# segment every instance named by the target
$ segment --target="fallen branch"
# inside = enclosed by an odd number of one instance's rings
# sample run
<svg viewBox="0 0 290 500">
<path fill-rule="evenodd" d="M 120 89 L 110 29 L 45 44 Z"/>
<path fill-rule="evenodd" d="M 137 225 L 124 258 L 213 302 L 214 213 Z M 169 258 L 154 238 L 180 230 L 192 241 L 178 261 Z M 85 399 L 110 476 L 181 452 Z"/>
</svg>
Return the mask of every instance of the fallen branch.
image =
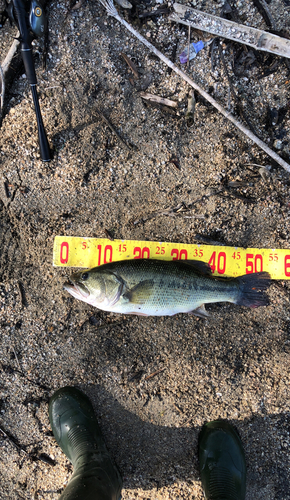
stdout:
<svg viewBox="0 0 290 500">
<path fill-rule="evenodd" d="M 278 36 L 267 32 L 244 25 L 239 24 L 225 19 L 196 10 L 181 4 L 175 3 L 173 6 L 175 13 L 171 14 L 168 19 L 218 36 L 251 46 L 255 49 L 272 53 L 284 57 L 290 58 L 290 40 Z"/>
<path fill-rule="evenodd" d="M 3 71 L 1 66 L 0 64 L 0 69 L 1 87 L 1 98 L 0 107 L 1 113 L 4 105 L 5 87 L 5 79 Z"/>
<path fill-rule="evenodd" d="M 18 47 L 20 43 L 18 39 L 20 35 L 20 33 L 18 32 L 4 60 L 1 64 L 4 76 L 7 72 L 10 66 L 11 62 L 17 51 Z"/>
<path fill-rule="evenodd" d="M 269 155 L 273 159 L 281 166 L 290 173 L 290 165 L 281 158 L 278 154 L 273 151 L 262 141 L 258 138 L 240 122 L 229 112 L 225 109 L 187 75 L 181 70 L 157 49 L 145 38 L 141 35 L 125 20 L 119 15 L 113 3 L 113 0 L 99 0 L 106 9 L 107 10 L 107 14 L 112 16 L 127 28 L 131 33 L 168 66 L 180 76 L 219 111 L 250 139 Z"/>
<path fill-rule="evenodd" d="M 159 96 L 147 93 L 141 92 L 140 91 L 140 96 L 144 99 L 152 102 L 167 106 L 171 107 L 176 108 L 178 107 L 178 103 L 175 101 L 170 100 Z"/>
<path fill-rule="evenodd" d="M 1 115 L 4 104 L 5 90 L 5 76 L 9 69 L 11 62 L 17 51 L 18 47 L 20 43 L 18 39 L 20 35 L 18 31 L 16 40 L 15 38 L 5 58 L 1 64 L 0 70 L 1 88 Z"/>
</svg>

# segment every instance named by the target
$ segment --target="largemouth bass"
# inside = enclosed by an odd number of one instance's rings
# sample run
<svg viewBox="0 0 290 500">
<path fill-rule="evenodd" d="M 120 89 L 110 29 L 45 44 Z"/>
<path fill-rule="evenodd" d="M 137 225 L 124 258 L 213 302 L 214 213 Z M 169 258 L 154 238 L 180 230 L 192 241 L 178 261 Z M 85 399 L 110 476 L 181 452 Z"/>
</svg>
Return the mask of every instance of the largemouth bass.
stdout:
<svg viewBox="0 0 290 500">
<path fill-rule="evenodd" d="M 210 268 L 207 264 L 197 261 L 170 261 L 139 259 L 121 261 L 107 264 L 88 270 L 78 272 L 72 275 L 69 282 L 64 283 L 64 289 L 76 298 L 105 311 L 126 314 L 133 314 L 147 316 L 157 316 L 174 315 L 178 313 L 192 313 L 201 317 L 208 316 L 203 304 L 218 302 L 229 302 L 253 308 L 268 304 L 268 298 L 264 292 L 270 284 L 270 275 L 266 272 L 260 272 L 246 275 L 232 279 L 216 279 L 211 276 Z"/>
</svg>

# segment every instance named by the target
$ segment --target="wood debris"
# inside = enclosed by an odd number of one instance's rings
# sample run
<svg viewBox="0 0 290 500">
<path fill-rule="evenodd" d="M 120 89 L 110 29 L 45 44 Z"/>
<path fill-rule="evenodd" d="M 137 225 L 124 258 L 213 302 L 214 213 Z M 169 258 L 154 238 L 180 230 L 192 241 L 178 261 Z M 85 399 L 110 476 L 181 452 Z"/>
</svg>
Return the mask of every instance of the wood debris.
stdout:
<svg viewBox="0 0 290 500">
<path fill-rule="evenodd" d="M 132 72 L 137 79 L 139 78 L 139 74 L 136 66 L 130 58 L 123 52 L 121 52 L 121 56 L 122 56 Z"/>
<path fill-rule="evenodd" d="M 166 368 L 161 368 L 163 369 L 160 369 L 145 377 L 144 379 L 145 381 L 151 378 L 164 371 L 165 369 Z"/>
<path fill-rule="evenodd" d="M 175 207 L 159 211 L 155 211 L 148 215 L 139 219 L 134 221 L 134 225 L 136 225 L 142 222 L 144 223 L 145 222 L 159 216 L 167 216 L 172 217 L 180 215 L 184 218 L 198 218 L 203 219 L 206 217 L 202 214 L 186 215 L 184 215 L 184 212 L 190 212 L 192 209 L 186 206 L 185 203 L 182 203 Z"/>
<path fill-rule="evenodd" d="M 266 144 L 253 133 L 221 105 L 209 94 L 169 59 L 145 38 L 139 33 L 124 19 L 120 16 L 113 3 L 113 0 L 99 0 L 106 9 L 108 15 L 112 16 L 117 20 L 161 60 L 191 86 L 205 99 L 209 102 L 222 114 L 259 147 L 288 172 L 290 172 L 290 165 Z M 179 18 L 183 16 L 176 17 L 177 22 L 181 22 Z M 285 41 L 290 44 L 290 41 L 286 40 Z M 198 29 L 201 29 L 200 25 Z"/>
<path fill-rule="evenodd" d="M 169 165 L 171 163 L 175 166 L 177 170 L 181 170 L 180 162 L 179 162 L 178 158 L 174 157 L 173 157 L 168 161 Z"/>
<path fill-rule="evenodd" d="M 258 50 L 269 52 L 280 56 L 290 58 L 290 40 L 258 29 L 247 26 L 222 18 L 196 10 L 181 4 L 175 3 L 173 7 L 175 11 L 168 19 L 215 35 L 248 45 Z"/>
<path fill-rule="evenodd" d="M 269 28 L 276 29 L 275 23 L 273 18 L 265 1 L 263 0 L 253 0 L 253 3 L 256 7 L 262 16 L 265 22 Z"/>
<path fill-rule="evenodd" d="M 21 299 L 21 303 L 23 307 L 27 307 L 28 306 L 28 302 L 27 302 L 25 290 L 23 285 L 21 281 L 18 281 L 18 286 L 20 294 Z"/>
<path fill-rule="evenodd" d="M 214 240 L 209 237 L 204 236 L 200 234 L 196 234 L 194 237 L 195 240 L 202 243 L 209 245 L 212 245 L 225 246 L 225 243 L 222 243 L 219 241 Z"/>
<path fill-rule="evenodd" d="M 139 19 L 143 19 L 147 17 L 153 17 L 162 15 L 167 14 L 171 11 L 170 10 L 169 8 L 165 6 L 162 6 L 152 11 L 147 11 L 138 15 Z"/>
<path fill-rule="evenodd" d="M 54 466 L 58 463 L 54 460 L 48 455 L 44 453 L 42 453 L 38 456 L 34 453 L 30 453 L 26 451 L 24 447 L 19 445 L 17 439 L 8 432 L 6 430 L 6 432 L 1 428 L 0 427 L 0 432 L 17 450 L 19 454 L 24 453 L 26 457 L 34 462 L 39 460 L 49 465 Z"/>
<path fill-rule="evenodd" d="M 28 455 L 27 451 L 17 443 L 17 441 L 10 433 L 6 432 L 1 428 L 0 427 L 0 431 L 3 436 L 10 441 L 10 443 L 19 451 L 17 452 L 22 452 L 27 455 Z"/>
<path fill-rule="evenodd" d="M 191 91 L 188 97 L 188 105 L 187 110 L 185 115 L 186 123 L 187 121 L 187 126 L 190 127 L 193 125 L 194 121 L 194 115 L 196 102 L 194 94 L 194 91 Z"/>
<path fill-rule="evenodd" d="M 20 35 L 19 30 L 17 34 L 17 35 L 12 44 L 5 58 L 1 63 L 0 67 L 0 71 L 1 93 L 1 103 L 0 110 L 1 112 L 0 119 L 2 119 L 2 112 L 4 104 L 5 92 L 5 77 L 8 71 L 11 64 L 12 59 L 15 57 L 18 47 L 20 43 L 18 39 Z"/>
<path fill-rule="evenodd" d="M 183 411 L 174 403 L 173 404 L 174 408 L 181 414 L 184 415 Z"/>
<path fill-rule="evenodd" d="M 168 106 L 173 108 L 177 108 L 178 107 L 178 103 L 175 101 L 170 100 L 166 98 L 163 98 L 159 96 L 147 93 L 141 92 L 140 91 L 140 96 L 144 99 L 158 104 Z"/>
<path fill-rule="evenodd" d="M 106 235 L 106 236 L 109 240 L 114 241 L 114 237 L 112 233 L 112 232 L 105 228 L 104 231 Z"/>
<path fill-rule="evenodd" d="M 1 87 L 1 98 L 0 105 L 1 113 L 4 105 L 5 85 L 5 80 L 3 71 L 1 66 L 0 64 L 0 69 Z"/>
<path fill-rule="evenodd" d="M 106 117 L 98 110 L 94 110 L 98 115 L 108 126 L 113 133 L 123 145 L 128 151 L 131 151 L 131 147 L 123 140 L 112 125 Z"/>
<path fill-rule="evenodd" d="M 84 1 L 85 0 L 81 0 L 77 2 L 71 9 L 72 10 L 76 10 L 78 9 L 83 5 Z"/>
</svg>

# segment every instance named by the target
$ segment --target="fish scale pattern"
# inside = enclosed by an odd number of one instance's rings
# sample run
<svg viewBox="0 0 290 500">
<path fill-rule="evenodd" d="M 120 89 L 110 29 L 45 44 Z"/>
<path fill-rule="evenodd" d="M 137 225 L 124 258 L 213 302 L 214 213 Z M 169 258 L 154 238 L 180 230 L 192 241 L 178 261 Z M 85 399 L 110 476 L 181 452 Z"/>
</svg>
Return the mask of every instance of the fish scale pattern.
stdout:
<svg viewBox="0 0 290 500">
<path fill-rule="evenodd" d="M 147 314 L 170 314 L 180 312 L 187 312 L 192 310 L 204 303 L 207 303 L 231 299 L 231 296 L 237 294 L 237 286 L 234 281 L 220 282 L 209 277 L 198 274 L 193 266 L 179 262 L 174 263 L 167 261 L 141 260 L 137 260 L 133 265 L 132 273 L 128 273 L 128 267 L 125 260 L 118 271 L 122 277 L 127 278 L 126 285 L 131 289 L 137 287 L 140 304 L 140 310 Z M 142 294 L 142 283 L 147 283 L 152 281 L 152 293 L 148 293 L 148 287 L 145 288 Z M 126 307 L 130 308 L 131 304 L 127 304 Z"/>
</svg>

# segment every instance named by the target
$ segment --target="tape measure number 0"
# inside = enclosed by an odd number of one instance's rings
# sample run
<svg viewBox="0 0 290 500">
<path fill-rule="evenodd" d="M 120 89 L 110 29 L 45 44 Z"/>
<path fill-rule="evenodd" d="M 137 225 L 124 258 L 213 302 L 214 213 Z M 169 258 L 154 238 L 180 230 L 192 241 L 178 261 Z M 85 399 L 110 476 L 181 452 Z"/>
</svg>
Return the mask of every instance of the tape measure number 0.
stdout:
<svg viewBox="0 0 290 500">
<path fill-rule="evenodd" d="M 209 264 L 214 275 L 228 277 L 234 277 L 261 271 L 266 271 L 270 273 L 272 279 L 290 280 L 290 249 L 267 249 L 228 247 L 161 242 L 152 242 L 132 240 L 117 240 L 111 241 L 107 239 L 56 236 L 54 241 L 53 258 L 53 265 L 63 267 L 92 268 L 109 262 L 130 259 L 146 258 L 168 260 L 199 260 Z"/>
</svg>

